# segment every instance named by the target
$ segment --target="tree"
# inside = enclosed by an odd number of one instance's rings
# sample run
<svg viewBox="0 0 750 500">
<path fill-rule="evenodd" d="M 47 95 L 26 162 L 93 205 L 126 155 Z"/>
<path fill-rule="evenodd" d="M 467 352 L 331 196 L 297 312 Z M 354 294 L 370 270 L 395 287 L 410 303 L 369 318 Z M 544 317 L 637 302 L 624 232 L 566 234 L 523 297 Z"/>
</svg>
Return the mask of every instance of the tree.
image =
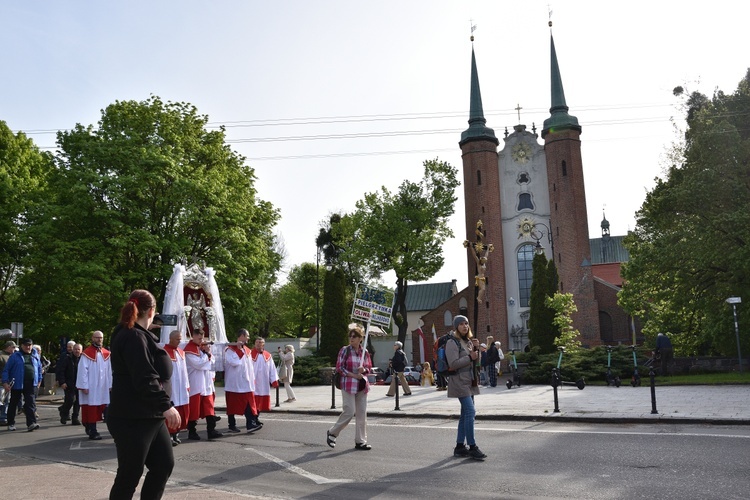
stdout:
<svg viewBox="0 0 750 500">
<path fill-rule="evenodd" d="M 151 289 L 160 303 L 174 262 L 183 257 L 204 261 L 216 271 L 228 331 L 259 324 L 263 316 L 254 307 L 258 297 L 267 292 L 281 261 L 275 251 L 272 230 L 280 214 L 272 205 L 256 197 L 254 170 L 245 165 L 245 159 L 226 146 L 224 130 L 207 131 L 208 118 L 198 114 L 196 108 L 186 103 L 166 103 L 154 95 L 144 102 L 119 101 L 105 108 L 97 127 L 76 125 L 72 130 L 58 133 L 56 168 L 51 174 L 48 199 L 39 205 L 33 225 L 33 257 L 20 283 L 30 307 L 30 321 L 37 329 L 64 334 L 108 328 L 116 323 L 118 311 L 130 291 L 135 288 Z"/>
<path fill-rule="evenodd" d="M 383 187 L 377 192 L 366 194 L 363 200 L 357 202 L 355 212 L 351 215 L 349 229 L 351 245 L 348 251 L 352 260 L 365 268 L 370 275 L 379 278 L 384 272 L 392 270 L 396 273 L 396 302 L 393 312 L 399 330 L 398 337 L 401 342 L 405 341 L 408 326 L 405 302 L 409 281 L 423 281 L 435 275 L 443 265 L 442 242 L 453 234 L 448 224 L 450 216 L 454 213 L 455 190 L 458 185 L 457 170 L 449 164 L 436 159 L 424 162 L 424 175 L 419 183 L 404 180 L 396 194 Z"/>
<path fill-rule="evenodd" d="M 22 318 L 23 304 L 19 299 L 16 281 L 23 271 L 29 248 L 28 234 L 29 220 L 35 205 L 43 199 L 48 175 L 52 166 L 52 155 L 42 152 L 22 133 L 13 134 L 5 122 L 0 121 L 0 201 L 0 269 L 0 324 L 6 325 L 13 321 L 18 321 Z"/>
<path fill-rule="evenodd" d="M 325 273 L 324 288 L 324 296 L 323 309 L 321 313 L 320 353 L 334 363 L 341 347 L 348 344 L 348 332 L 347 327 L 349 323 L 350 309 L 347 299 L 345 276 L 343 271 L 339 267 L 335 267 Z"/>
<path fill-rule="evenodd" d="M 532 280 L 529 304 L 529 340 L 532 347 L 538 346 L 541 353 L 550 353 L 555 351 L 555 339 L 559 334 L 559 329 L 554 322 L 555 312 L 547 303 L 546 299 L 553 296 L 557 290 L 557 271 L 553 260 L 548 261 L 543 254 L 536 254 L 532 262 Z"/>
<path fill-rule="evenodd" d="M 318 279 L 316 264 L 310 263 L 305 263 L 294 267 L 290 270 L 287 282 L 278 289 L 275 308 L 277 309 L 276 321 L 272 330 L 275 335 L 281 337 L 298 337 L 307 336 L 311 328 L 316 322 L 316 303 Z"/>
<path fill-rule="evenodd" d="M 365 269 L 351 259 L 352 253 L 350 249 L 352 243 L 353 227 L 350 214 L 332 213 L 326 220 L 322 221 L 316 241 L 316 247 L 321 253 L 326 267 L 337 267 L 344 272 L 349 293 L 353 294 L 357 283 L 368 281 Z"/>
<path fill-rule="evenodd" d="M 736 353 L 731 310 L 723 301 L 730 296 L 750 296 L 750 113 L 750 70 L 731 96 L 717 90 L 710 99 L 699 93 L 686 94 L 685 107 L 687 129 L 682 143 L 675 144 L 670 165 L 663 179 L 658 179 L 637 214 L 637 227 L 624 241 L 630 253 L 630 261 L 623 265 L 624 288 L 620 293 L 620 303 L 629 312 L 644 319 L 644 334 L 653 339 L 657 332 L 671 333 L 676 351 L 683 355 Z M 745 328 L 742 342 L 746 344 L 750 336 Z"/>
<path fill-rule="evenodd" d="M 574 353 L 581 349 L 580 332 L 573 327 L 572 313 L 577 312 L 577 307 L 574 302 L 572 293 L 561 293 L 557 292 L 551 297 L 545 298 L 545 304 L 555 311 L 554 323 L 559 331 L 559 336 L 554 339 L 554 343 L 556 347 L 564 347 L 568 353 Z"/>
</svg>

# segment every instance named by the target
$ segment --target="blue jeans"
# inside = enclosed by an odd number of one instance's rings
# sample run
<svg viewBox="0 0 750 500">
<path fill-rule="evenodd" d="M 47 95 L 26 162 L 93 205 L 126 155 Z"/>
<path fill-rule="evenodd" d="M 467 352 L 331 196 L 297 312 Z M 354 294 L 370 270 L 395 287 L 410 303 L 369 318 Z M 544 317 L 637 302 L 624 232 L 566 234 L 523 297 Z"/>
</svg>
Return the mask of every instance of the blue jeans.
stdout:
<svg viewBox="0 0 750 500">
<path fill-rule="evenodd" d="M 464 442 L 470 446 L 475 445 L 474 427 L 474 423 L 476 411 L 475 410 L 473 396 L 468 396 L 464 397 L 458 398 L 461 405 L 461 412 L 458 425 L 457 444 L 464 444 Z"/>
</svg>

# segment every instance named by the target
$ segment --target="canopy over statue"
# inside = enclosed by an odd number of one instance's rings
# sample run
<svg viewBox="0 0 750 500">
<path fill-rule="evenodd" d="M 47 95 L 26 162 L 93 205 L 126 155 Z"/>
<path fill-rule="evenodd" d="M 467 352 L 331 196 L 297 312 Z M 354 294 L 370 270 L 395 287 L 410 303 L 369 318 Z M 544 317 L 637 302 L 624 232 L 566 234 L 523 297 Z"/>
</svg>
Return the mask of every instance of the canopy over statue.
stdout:
<svg viewBox="0 0 750 500">
<path fill-rule="evenodd" d="M 179 263 L 174 265 L 173 273 L 167 285 L 162 313 L 176 315 L 178 319 L 176 327 L 165 327 L 161 329 L 160 340 L 163 344 L 169 343 L 169 334 L 174 329 L 179 329 L 185 340 L 189 341 L 192 336 L 193 332 L 200 331 L 206 341 L 214 343 L 212 350 L 217 358 L 217 371 L 223 370 L 223 348 L 227 341 L 223 310 L 213 268 L 192 264 L 186 268 L 184 264 Z"/>
</svg>

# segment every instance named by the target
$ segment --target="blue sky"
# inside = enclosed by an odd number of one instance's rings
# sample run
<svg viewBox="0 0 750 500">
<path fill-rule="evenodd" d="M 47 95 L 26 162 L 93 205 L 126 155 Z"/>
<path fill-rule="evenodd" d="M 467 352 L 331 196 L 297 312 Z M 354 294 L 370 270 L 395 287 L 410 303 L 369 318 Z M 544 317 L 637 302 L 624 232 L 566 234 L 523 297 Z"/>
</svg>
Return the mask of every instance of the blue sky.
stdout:
<svg viewBox="0 0 750 500">
<path fill-rule="evenodd" d="M 287 266 L 315 260 L 314 240 L 319 224 L 331 211 L 353 211 L 355 201 L 384 185 L 393 190 L 405 179 L 421 179 L 423 160 L 437 157 L 460 168 L 459 133 L 467 127 L 469 101 L 470 25 L 476 24 L 476 51 L 485 115 L 499 137 L 519 121 L 514 107 L 521 105 L 521 123 L 540 127 L 549 109 L 549 45 L 548 10 L 552 9 L 553 30 L 567 102 L 583 128 L 582 143 L 590 233 L 597 237 L 603 209 L 615 236 L 635 227 L 635 215 L 655 177 L 662 175 L 682 114 L 671 90 L 678 85 L 709 94 L 716 88 L 732 93 L 750 65 L 743 57 L 750 3 L 724 0 L 704 2 L 634 0 L 626 4 L 591 0 L 502 2 L 433 0 L 364 2 L 344 1 L 199 1 L 187 0 L 86 2 L 82 1 L 18 2 L 0 0 L 0 41 L 4 49 L 0 93 L 0 117 L 15 131 L 25 131 L 42 148 L 53 148 L 56 130 L 97 123 L 102 109 L 116 100 L 144 100 L 153 93 L 165 100 L 191 102 L 214 126 L 226 125 L 229 144 L 255 168 L 259 195 L 281 209 L 282 219 L 277 231 L 285 243 Z M 467 285 L 462 187 L 458 189 L 457 213 L 451 222 L 457 237 L 445 242 L 446 266 L 431 282 L 458 279 L 459 288 Z"/>
</svg>

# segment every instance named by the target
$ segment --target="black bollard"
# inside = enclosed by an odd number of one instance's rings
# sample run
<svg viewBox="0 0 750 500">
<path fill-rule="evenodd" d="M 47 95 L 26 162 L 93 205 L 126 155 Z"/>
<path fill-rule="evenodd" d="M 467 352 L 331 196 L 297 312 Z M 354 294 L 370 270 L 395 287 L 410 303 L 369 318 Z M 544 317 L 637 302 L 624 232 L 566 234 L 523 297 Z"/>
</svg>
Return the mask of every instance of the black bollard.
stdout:
<svg viewBox="0 0 750 500">
<path fill-rule="evenodd" d="M 400 380 L 398 376 L 398 373 L 394 372 L 392 376 L 393 377 L 395 377 L 395 406 L 394 411 L 401 411 L 400 407 L 399 406 L 399 397 L 400 391 L 399 393 Z"/>
<path fill-rule="evenodd" d="M 554 397 L 554 408 L 553 412 L 556 413 L 560 412 L 558 400 L 558 391 L 557 389 L 561 382 L 560 378 L 560 374 L 558 368 L 553 368 L 552 373 L 552 382 Z"/>
<path fill-rule="evenodd" d="M 276 400 L 275 407 L 279 407 L 280 405 L 279 397 L 281 381 L 277 381 L 276 392 Z"/>
<path fill-rule="evenodd" d="M 651 397 L 652 409 L 651 414 L 658 414 L 656 403 L 655 384 L 655 373 L 652 366 L 650 368 L 649 374 L 650 378 L 650 383 Z"/>
<path fill-rule="evenodd" d="M 335 375 L 336 370 L 334 367 L 332 370 L 331 384 L 332 392 L 332 404 L 330 409 L 336 409 L 335 400 L 335 391 L 336 391 L 334 375 Z"/>
</svg>

